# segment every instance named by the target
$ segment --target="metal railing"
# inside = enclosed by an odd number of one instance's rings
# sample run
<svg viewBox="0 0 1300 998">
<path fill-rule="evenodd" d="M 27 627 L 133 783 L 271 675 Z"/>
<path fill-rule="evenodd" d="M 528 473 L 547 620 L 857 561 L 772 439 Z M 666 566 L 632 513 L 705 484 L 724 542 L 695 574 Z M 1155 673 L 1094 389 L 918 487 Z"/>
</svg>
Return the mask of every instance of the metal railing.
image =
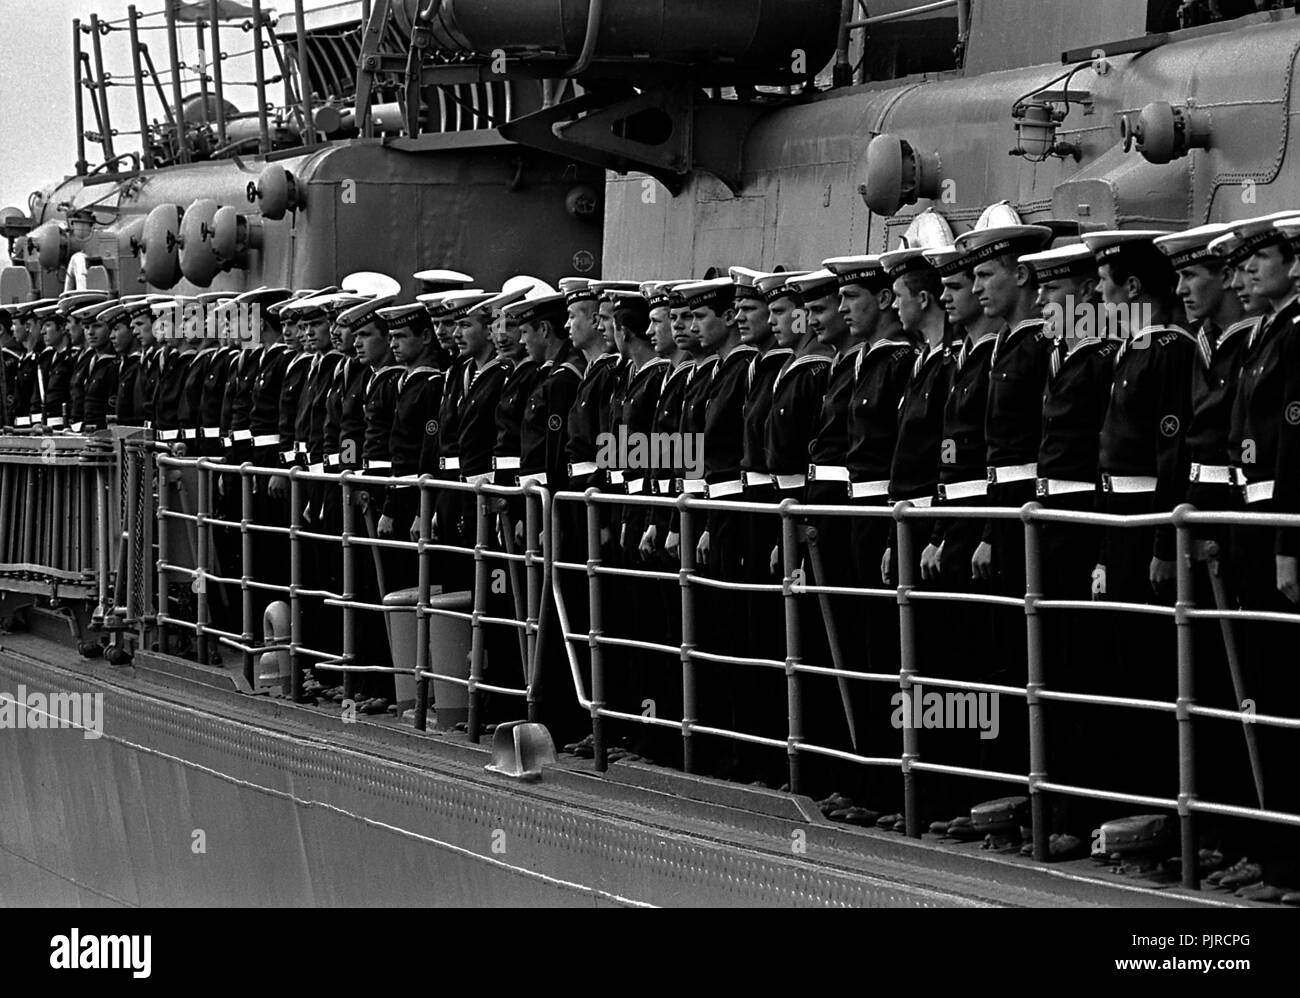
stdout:
<svg viewBox="0 0 1300 998">
<path fill-rule="evenodd" d="M 1199 512 L 1187 505 L 1170 514 L 1127 516 L 1045 509 L 1035 502 L 1019 509 L 945 506 L 918 508 L 907 502 L 887 507 L 813 505 L 619 495 L 590 490 L 585 493 L 559 492 L 553 499 L 558 516 L 569 504 L 586 504 L 586 562 L 553 560 L 554 592 L 578 702 L 591 715 L 596 769 L 606 769 L 609 749 L 607 721 L 680 731 L 685 771 L 697 770 L 696 738 L 702 735 L 787 751 L 790 791 L 801 790 L 803 756 L 820 756 L 869 767 L 892 767 L 900 772 L 907 835 L 921 835 L 920 780 L 927 775 L 999 782 L 1024 787 L 1031 803 L 1034 857 L 1045 861 L 1050 853 L 1046 795 L 1062 795 L 1177 811 L 1180 825 L 1184 884 L 1196 887 L 1196 815 L 1207 814 L 1300 826 L 1300 814 L 1207 800 L 1197 794 L 1197 761 L 1191 723 L 1196 717 L 1241 724 L 1249 736 L 1254 728 L 1300 729 L 1300 719 L 1198 705 L 1195 698 L 1193 622 L 1204 620 L 1300 624 L 1300 614 L 1196 607 L 1194 597 L 1193 535 L 1197 528 L 1247 525 L 1300 529 L 1300 516 Z M 803 679 L 828 676 L 841 683 L 888 685 L 908 697 L 921 686 L 1015 699 L 1026 704 L 1028 739 L 1024 771 L 1007 772 L 926 760 L 921 728 L 903 723 L 898 756 L 870 756 L 813 741 L 804 702 Z M 1169 712 L 1177 718 L 1178 778 L 1176 793 L 1133 793 L 1053 780 L 1048 770 L 1046 705 L 1050 703 Z M 1044 643 L 1043 617 L 1068 613 L 1154 615 L 1168 621 L 1177 644 L 1176 699 L 1169 700 L 1073 692 L 1052 685 Z M 1040 534 L 1047 523 L 1129 530 L 1172 525 L 1177 535 L 1177 598 L 1172 606 L 1105 600 L 1045 599 Z M 1020 687 L 934 675 L 917 656 L 917 606 L 933 601 L 1022 611 L 1028 684 Z M 1023 597 L 922 587 L 918 578 L 919 524 L 961 519 L 1024 521 L 1027 589 Z M 900 670 L 886 673 L 810 664 L 801 652 L 799 601 L 824 597 L 896 602 Z M 861 517 L 892 519 L 897 527 L 896 587 L 808 584 L 802 565 L 800 531 L 805 521 Z M 699 517 L 707 512 L 780 519 L 782 579 L 768 583 L 732 581 L 706 576 L 695 562 Z M 718 667 L 784 671 L 788 725 L 783 738 L 701 722 L 696 695 L 701 668 Z M 784 605 L 784 655 L 764 657 L 734 655 L 699 647 L 698 600 L 702 592 L 780 596 Z M 602 559 L 601 527 L 609 510 L 628 507 L 674 508 L 680 518 L 678 571 L 650 571 L 610 566 Z M 681 719 L 614 709 L 606 703 L 607 657 L 616 648 L 680 659 L 683 710 Z M 642 640 L 608 632 L 611 583 L 633 576 L 680 587 L 682 625 L 678 643 Z M 562 574 L 586 574 L 588 629 L 574 631 Z M 588 689 L 577 648 L 590 648 Z"/>
</svg>

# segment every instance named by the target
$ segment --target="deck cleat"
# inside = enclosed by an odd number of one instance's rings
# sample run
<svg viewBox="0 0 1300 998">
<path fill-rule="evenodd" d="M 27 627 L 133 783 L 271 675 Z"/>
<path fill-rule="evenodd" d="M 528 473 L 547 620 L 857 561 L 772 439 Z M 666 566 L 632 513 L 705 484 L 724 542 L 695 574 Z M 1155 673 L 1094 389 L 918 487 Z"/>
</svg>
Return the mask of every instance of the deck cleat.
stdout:
<svg viewBox="0 0 1300 998">
<path fill-rule="evenodd" d="M 1145 876 L 1159 871 L 1162 865 L 1157 857 L 1165 853 L 1174 840 L 1175 828 L 1168 815 L 1138 815 L 1105 822 L 1097 832 L 1093 847 L 1093 855 L 1105 854 L 1115 874 Z"/>
<path fill-rule="evenodd" d="M 970 817 L 972 833 L 977 837 L 984 837 L 984 848 L 996 851 L 1017 851 L 1021 844 L 1021 829 L 1025 827 L 1028 818 L 1029 806 L 1028 797 L 1014 796 L 991 800 L 972 807 Z"/>
</svg>

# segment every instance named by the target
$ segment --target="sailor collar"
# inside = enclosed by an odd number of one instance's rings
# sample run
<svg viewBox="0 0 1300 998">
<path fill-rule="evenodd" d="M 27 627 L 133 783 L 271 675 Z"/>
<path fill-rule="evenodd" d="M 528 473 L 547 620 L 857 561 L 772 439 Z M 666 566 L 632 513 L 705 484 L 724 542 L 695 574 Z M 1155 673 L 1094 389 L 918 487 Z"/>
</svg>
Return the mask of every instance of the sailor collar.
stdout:
<svg viewBox="0 0 1300 998">
<path fill-rule="evenodd" d="M 739 358 L 743 359 L 752 355 L 756 356 L 758 352 L 757 348 L 750 344 L 739 344 L 733 348 L 721 362 L 721 364 L 732 362 L 734 358 Z"/>
<path fill-rule="evenodd" d="M 630 385 L 634 385 L 653 374 L 656 369 L 663 365 L 670 364 L 666 358 L 652 357 L 639 367 L 634 369 L 630 383 Z"/>
<path fill-rule="evenodd" d="M 805 354 L 794 358 L 786 363 L 776 377 L 773 384 L 773 392 L 786 376 L 800 366 L 810 366 L 821 363 L 830 364 L 832 359 L 824 354 Z"/>
</svg>

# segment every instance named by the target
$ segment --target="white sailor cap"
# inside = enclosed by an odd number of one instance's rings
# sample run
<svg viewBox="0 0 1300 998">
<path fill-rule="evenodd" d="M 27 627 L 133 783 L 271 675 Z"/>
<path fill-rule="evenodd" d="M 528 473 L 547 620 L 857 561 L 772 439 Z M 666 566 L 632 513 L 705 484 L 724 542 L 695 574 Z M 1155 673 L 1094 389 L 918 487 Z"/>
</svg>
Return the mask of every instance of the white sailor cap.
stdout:
<svg viewBox="0 0 1300 998">
<path fill-rule="evenodd" d="M 822 267 L 835 275 L 839 286 L 854 284 L 874 285 L 884 281 L 886 274 L 879 255 L 852 255 L 827 259 L 822 262 Z"/>
<path fill-rule="evenodd" d="M 529 299 L 552 295 L 557 293 L 556 289 L 546 282 L 538 278 L 528 275 L 516 275 L 506 280 L 502 286 L 502 292 L 512 292 L 521 288 L 525 291 L 525 297 Z"/>
<path fill-rule="evenodd" d="M 840 284 L 839 278 L 831 269 L 823 269 L 792 277 L 788 281 L 789 286 L 798 294 L 804 303 L 816 301 L 829 296 L 837 294 Z"/>
<path fill-rule="evenodd" d="M 466 274 L 447 269 L 425 269 L 414 273 L 413 277 L 422 284 L 423 290 L 428 291 L 455 288 L 468 288 L 473 282 L 473 278 Z"/>
<path fill-rule="evenodd" d="M 401 293 L 401 285 L 399 281 L 381 272 L 364 271 L 350 274 L 342 280 L 341 287 L 343 291 L 366 297 L 374 297 L 395 296 Z"/>
<path fill-rule="evenodd" d="M 1196 264 L 1211 262 L 1215 264 L 1223 264 L 1222 260 L 1210 247 L 1215 239 L 1231 230 L 1230 223 L 1212 223 L 1194 227 L 1180 232 L 1170 233 L 1157 237 L 1154 241 L 1155 246 L 1167 255 L 1175 270 Z"/>
<path fill-rule="evenodd" d="M 971 269 L 983 262 L 1003 256 L 1019 257 L 1031 253 L 1038 252 L 1048 246 L 1053 237 L 1052 229 L 1046 226 L 1015 224 L 993 226 L 969 231 L 957 237 L 953 246 L 963 254 L 960 261 L 963 269 Z"/>
<path fill-rule="evenodd" d="M 524 299 L 504 305 L 502 309 L 510 318 L 520 323 L 530 323 L 557 313 L 562 315 L 566 297 L 561 293 L 555 292 L 550 294 Z"/>
<path fill-rule="evenodd" d="M 1107 230 L 1103 231 L 1083 233 L 1082 238 L 1099 266 L 1125 255 L 1145 253 L 1154 248 L 1154 240 L 1167 233 L 1161 230 Z"/>
<path fill-rule="evenodd" d="M 594 286 L 596 282 L 591 279 L 580 277 L 567 277 L 559 280 L 559 289 L 565 296 L 566 304 L 572 304 L 577 302 L 598 301 L 599 293 Z"/>
<path fill-rule="evenodd" d="M 949 277 L 962 272 L 967 269 L 962 262 L 965 254 L 955 246 L 950 245 L 929 248 L 922 251 L 923 255 L 935 268 L 940 277 Z"/>
<path fill-rule="evenodd" d="M 735 299 L 735 287 L 730 277 L 687 283 L 673 289 L 681 295 L 685 306 L 691 308 L 708 307 L 720 312 L 732 306 Z"/>
<path fill-rule="evenodd" d="M 729 270 L 729 276 L 735 287 L 735 301 L 746 300 L 765 301 L 762 291 L 757 287 L 757 280 L 769 275 L 764 272 L 741 266 L 731 266 Z"/>
<path fill-rule="evenodd" d="M 1293 209 L 1228 223 L 1231 229 L 1214 240 L 1210 245 L 1212 251 L 1225 257 L 1225 262 L 1232 267 L 1238 265 L 1261 249 L 1275 245 L 1284 245 L 1289 242 L 1287 234 L 1274 223 L 1294 218 L 1298 213 Z"/>
<path fill-rule="evenodd" d="M 934 269 L 932 263 L 925 257 L 924 252 L 921 248 L 902 248 L 897 250 L 882 254 L 879 259 L 880 264 L 891 281 L 896 280 L 908 273 L 930 271 Z"/>
<path fill-rule="evenodd" d="M 793 283 L 794 280 L 808 275 L 808 271 L 798 271 L 794 272 L 781 272 L 762 275 L 755 279 L 755 285 L 763 296 L 764 301 L 770 304 L 783 297 L 787 297 L 797 304 L 802 304 L 803 299 L 800 292 Z"/>
<path fill-rule="evenodd" d="M 1097 264 L 1092 251 L 1084 244 L 1075 243 L 1021 256 L 1019 262 L 1033 269 L 1040 283 L 1064 278 L 1096 276 Z"/>
</svg>

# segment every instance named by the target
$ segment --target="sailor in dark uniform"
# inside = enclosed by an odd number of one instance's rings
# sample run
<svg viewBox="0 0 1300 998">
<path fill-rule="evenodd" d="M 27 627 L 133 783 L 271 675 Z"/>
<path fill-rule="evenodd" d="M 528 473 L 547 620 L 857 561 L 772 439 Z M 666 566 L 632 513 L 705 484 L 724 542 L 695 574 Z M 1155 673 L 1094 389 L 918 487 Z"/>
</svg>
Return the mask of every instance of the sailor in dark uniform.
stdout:
<svg viewBox="0 0 1300 998">
<path fill-rule="evenodd" d="M 16 397 L 19 364 L 21 360 L 21 350 L 13 334 L 13 320 L 9 309 L 0 309 L 0 427 L 11 426 Z"/>
<path fill-rule="evenodd" d="M 67 323 L 71 311 L 89 302 L 85 299 L 64 294 L 46 319 L 43 335 L 51 352 L 49 366 L 45 376 L 45 398 L 43 421 L 46 426 L 52 429 L 60 429 L 67 425 L 66 417 L 70 394 L 70 385 L 75 359 L 68 340 Z M 97 296 L 89 301 L 100 300 Z"/>
<path fill-rule="evenodd" d="M 123 305 L 113 325 L 112 336 L 118 364 L 117 387 L 114 408 L 116 423 L 125 426 L 143 426 L 145 415 L 137 409 L 136 383 L 140 375 L 141 355 L 139 348 L 138 332 L 145 327 L 152 328 L 152 308 L 148 300 L 139 300 Z"/>
<path fill-rule="evenodd" d="M 16 339 L 21 352 L 14 390 L 13 422 L 16 428 L 28 427 L 40 421 L 43 404 L 43 373 L 41 367 L 44 345 L 41 339 L 36 311 L 55 303 L 55 299 L 41 299 L 34 301 L 15 303 L 10 310 L 14 318 Z"/>
<path fill-rule="evenodd" d="M 75 432 L 80 430 L 84 415 L 84 401 L 85 385 L 90 365 L 95 353 L 88 341 L 86 324 L 77 314 L 88 304 L 107 301 L 106 293 L 96 292 L 97 297 L 87 299 L 86 303 L 73 306 L 69 315 L 68 330 L 68 340 L 73 362 L 73 367 L 70 376 L 67 427 Z"/>
<path fill-rule="evenodd" d="M 111 328 L 122 308 L 116 303 L 105 304 L 98 303 L 79 310 L 80 317 L 87 323 L 87 340 L 94 353 L 88 369 L 85 385 L 84 408 L 81 432 L 91 433 L 105 429 L 116 402 L 118 365 L 111 339 Z"/>
<path fill-rule="evenodd" d="M 1263 321 L 1246 351 L 1233 403 L 1229 438 L 1247 512 L 1296 514 L 1300 509 L 1295 482 L 1300 453 L 1295 429 L 1300 423 L 1300 379 L 1296 321 L 1300 314 L 1296 262 L 1300 239 L 1300 215 L 1279 213 L 1233 224 L 1231 237 L 1221 237 L 1229 253 L 1245 258 L 1249 303 L 1264 310 Z M 1231 529 L 1232 574 L 1243 610 L 1294 614 L 1300 598 L 1295 579 L 1300 530 L 1243 525 Z M 1300 687 L 1286 657 L 1278 652 L 1294 640 L 1294 625 L 1251 620 L 1236 630 L 1244 639 L 1248 698 L 1257 714 L 1296 718 Z M 1295 829 L 1268 823 L 1254 836 L 1253 853 L 1218 882 L 1250 899 L 1276 901 L 1300 888 Z M 1258 733 L 1266 808 L 1294 812 L 1300 807 L 1294 776 L 1295 731 L 1260 725 Z"/>
<path fill-rule="evenodd" d="M 449 269 L 435 268 L 418 271 L 413 276 L 418 283 L 419 291 L 415 299 L 431 306 L 450 294 L 463 294 L 479 293 L 482 289 L 472 288 L 473 278 L 466 274 Z M 435 319 L 434 326 L 436 340 L 434 353 L 436 364 L 450 383 L 449 367 L 459 356 L 455 343 L 455 323 Z"/>
<path fill-rule="evenodd" d="M 1106 511 L 1117 516 L 1169 511 L 1183 498 L 1190 467 L 1184 440 L 1191 409 L 1191 385 L 1197 350 L 1193 336 L 1171 322 L 1181 310 L 1174 292 L 1177 278 L 1167 258 L 1151 243 L 1157 232 L 1130 231 L 1085 233 L 1083 238 L 1097 259 L 1102 299 L 1111 308 L 1123 343 L 1115 359 L 1113 386 L 1101 432 L 1099 460 Z M 1152 529 L 1106 529 L 1096 585 L 1109 601 L 1173 603 L 1174 531 L 1164 527 Z M 1096 758 L 1112 752 L 1111 788 L 1171 796 L 1177 791 L 1175 726 L 1167 715 L 1111 710 L 1112 726 Z M 1154 617 L 1128 613 L 1118 620 L 1115 682 L 1107 684 L 1110 693 L 1142 698 L 1174 699 L 1173 644 L 1169 639 L 1167 622 Z"/>
</svg>

